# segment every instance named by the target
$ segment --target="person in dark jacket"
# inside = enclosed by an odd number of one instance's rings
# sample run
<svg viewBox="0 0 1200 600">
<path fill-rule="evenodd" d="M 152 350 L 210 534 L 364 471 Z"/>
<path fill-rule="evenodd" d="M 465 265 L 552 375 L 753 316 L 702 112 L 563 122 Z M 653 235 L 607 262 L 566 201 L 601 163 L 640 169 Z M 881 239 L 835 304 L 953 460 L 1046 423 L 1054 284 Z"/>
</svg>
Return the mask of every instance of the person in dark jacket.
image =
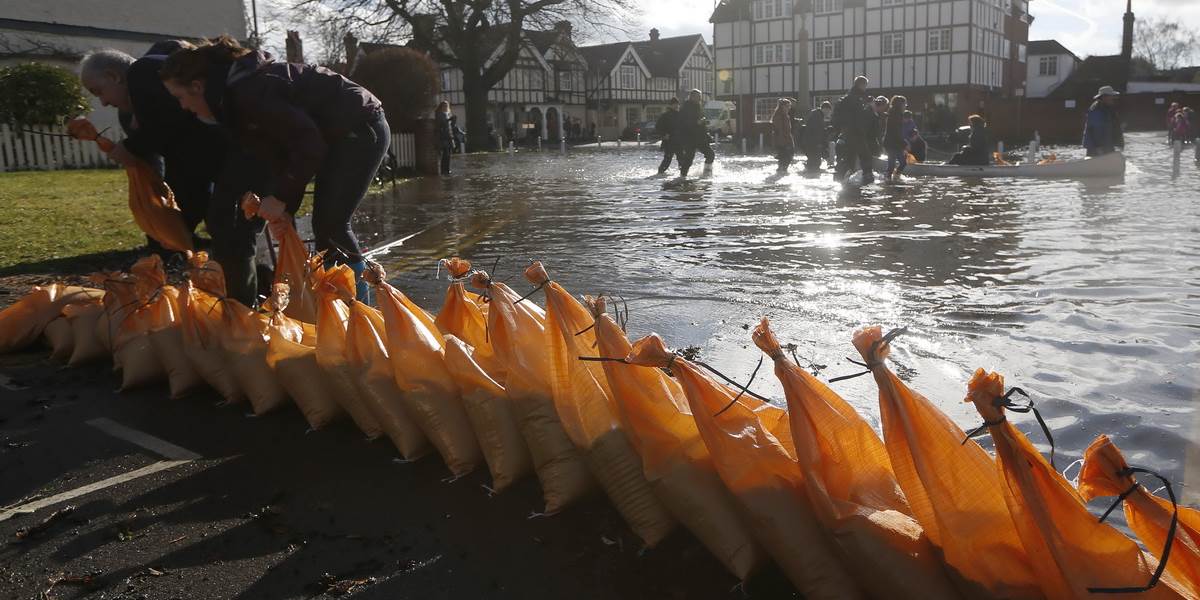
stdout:
<svg viewBox="0 0 1200 600">
<path fill-rule="evenodd" d="M 883 148 L 887 155 L 887 167 L 884 176 L 886 180 L 897 179 L 902 173 L 906 164 L 907 140 L 904 135 L 904 126 L 907 103 L 907 98 L 898 94 L 891 99 L 885 122 L 883 141 Z"/>
<path fill-rule="evenodd" d="M 1094 98 L 1094 102 L 1088 110 L 1083 137 L 1083 145 L 1089 157 L 1112 153 L 1119 147 L 1123 147 L 1123 135 L 1118 114 L 1115 107 L 1120 93 L 1107 85 L 1101 87 Z"/>
<path fill-rule="evenodd" d="M 874 158 L 872 149 L 876 144 L 870 141 L 871 135 L 867 128 L 873 127 L 875 119 L 872 107 L 872 99 L 867 95 L 868 79 L 860 75 L 854 79 L 851 89 L 838 102 L 834 109 L 832 123 L 835 132 L 838 137 L 838 155 L 835 167 L 835 179 L 840 181 L 857 168 L 863 170 L 864 182 L 869 178 L 873 179 L 872 167 Z"/>
<path fill-rule="evenodd" d="M 123 165 L 137 158 L 156 167 L 172 190 L 190 231 L 206 219 L 213 185 L 225 157 L 227 146 L 226 136 L 219 128 L 205 124 L 180 106 L 178 101 L 167 91 L 159 77 L 159 71 L 170 52 L 191 44 L 171 40 L 154 44 L 145 56 L 137 59 L 117 50 L 103 49 L 87 53 L 80 62 L 80 78 L 84 87 L 104 105 L 116 108 L 126 137 L 109 152 L 109 158 Z M 158 242 L 148 237 L 148 244 L 153 251 L 162 250 Z"/>
<path fill-rule="evenodd" d="M 271 180 L 262 185 L 264 196 L 259 214 L 269 222 L 293 216 L 300 207 L 307 184 L 315 178 L 312 223 L 317 251 L 326 251 L 326 260 L 344 262 L 359 275 L 357 292 L 360 300 L 369 301 L 369 287 L 360 277 L 366 266 L 359 242 L 351 228 L 351 218 L 373 180 L 387 152 L 391 135 L 380 101 L 363 87 L 323 67 L 274 61 L 269 55 L 241 47 L 234 39 L 224 36 L 194 49 L 176 51 L 164 64 L 160 75 L 181 105 L 203 119 L 214 119 L 232 128 L 235 140 L 271 166 Z"/>
<path fill-rule="evenodd" d="M 451 175 L 451 156 L 454 150 L 455 141 L 454 136 L 454 124 L 456 119 L 451 113 L 448 101 L 441 101 L 435 111 L 435 128 L 438 140 L 440 159 L 439 171 L 441 175 Z"/>
<path fill-rule="evenodd" d="M 661 149 L 663 156 L 658 169 L 658 174 L 663 176 L 669 168 L 673 158 L 677 152 L 675 134 L 678 124 L 679 99 L 673 96 L 669 101 L 666 109 L 658 118 L 655 125 L 655 130 L 661 137 Z"/>
<path fill-rule="evenodd" d="M 952 156 L 948 163 L 959 165 L 987 165 L 991 164 L 990 147 L 985 121 L 981 115 L 972 115 L 967 118 L 971 128 L 967 145 L 961 147 L 959 152 Z"/>
<path fill-rule="evenodd" d="M 703 96 L 702 92 L 696 88 L 689 92 L 688 100 L 684 102 L 679 112 L 676 130 L 678 146 L 678 159 L 682 176 L 686 176 L 698 150 L 705 156 L 705 173 L 709 172 L 715 159 L 715 155 L 708 138 L 707 121 L 703 114 L 701 103 Z"/>
<path fill-rule="evenodd" d="M 784 173 L 790 165 L 794 156 L 795 148 L 792 130 L 792 120 L 790 112 L 793 103 L 788 99 L 780 98 L 771 121 L 772 129 L 771 138 L 778 162 L 777 173 Z"/>
<path fill-rule="evenodd" d="M 828 139 L 826 128 L 827 118 L 832 111 L 832 104 L 826 100 L 819 108 L 815 108 L 808 112 L 804 125 L 803 146 L 806 156 L 805 170 L 809 173 L 819 171 L 822 158 L 827 151 Z"/>
</svg>

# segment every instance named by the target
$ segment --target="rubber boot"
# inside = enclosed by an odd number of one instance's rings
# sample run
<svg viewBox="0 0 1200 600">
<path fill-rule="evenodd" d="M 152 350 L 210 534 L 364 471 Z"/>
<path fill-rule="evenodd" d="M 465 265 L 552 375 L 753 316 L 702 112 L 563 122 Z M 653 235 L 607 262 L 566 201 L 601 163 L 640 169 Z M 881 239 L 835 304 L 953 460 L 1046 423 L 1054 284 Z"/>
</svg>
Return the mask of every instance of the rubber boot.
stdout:
<svg viewBox="0 0 1200 600">
<path fill-rule="evenodd" d="M 360 261 L 347 264 L 355 274 L 356 288 L 356 299 L 361 302 L 373 307 L 372 289 L 365 280 L 363 276 L 367 266 L 365 261 Z"/>
</svg>

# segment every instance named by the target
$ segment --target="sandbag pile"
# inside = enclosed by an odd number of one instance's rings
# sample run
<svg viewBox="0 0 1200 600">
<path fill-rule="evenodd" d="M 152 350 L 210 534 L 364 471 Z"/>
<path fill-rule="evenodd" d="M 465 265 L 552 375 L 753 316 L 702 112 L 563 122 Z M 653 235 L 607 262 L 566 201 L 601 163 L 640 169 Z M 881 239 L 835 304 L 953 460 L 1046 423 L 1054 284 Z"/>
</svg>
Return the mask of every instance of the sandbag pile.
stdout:
<svg viewBox="0 0 1200 600">
<path fill-rule="evenodd" d="M 678 529 L 688 529 L 736 579 L 746 580 L 772 560 L 805 598 L 996 599 L 1135 597 L 1200 599 L 1200 511 L 1178 505 L 1168 481 L 1164 499 L 1134 479 L 1158 474 L 1128 464 L 1110 439 L 1101 435 L 1087 450 L 1077 486 L 1064 478 L 1012 423 L 1013 414 L 1033 413 L 1047 436 L 1052 432 L 1020 389 L 1006 389 L 1000 374 L 978 370 L 967 385 L 966 400 L 976 406 L 983 423 L 971 436 L 887 367 L 887 357 L 898 334 L 867 326 L 851 338 L 878 390 L 882 431 L 876 431 L 838 392 L 795 364 L 764 318 L 749 338 L 771 361 L 786 397 L 773 403 L 700 362 L 678 356 L 655 334 L 632 342 L 603 297 L 574 297 L 536 261 L 524 273 L 534 290 L 523 296 L 457 257 L 443 262 L 451 280 L 436 318 L 386 281 L 384 270 L 373 264 L 363 277 L 376 290 L 378 308 L 356 301 L 353 271 L 308 255 L 289 221 L 270 224 L 281 244 L 279 271 L 268 300 L 256 310 L 225 297 L 223 273 L 203 252 L 189 255 L 185 282 L 172 285 L 157 256 L 140 260 L 126 273 L 99 273 L 91 279 L 103 290 L 58 285 L 39 287 L 0 314 L 0 351 L 20 350 L 44 337 L 55 360 L 74 365 L 111 357 L 126 389 L 164 381 L 174 398 L 208 385 L 227 403 L 247 402 L 256 415 L 297 407 L 313 430 L 344 420 L 370 438 L 385 436 L 405 461 L 437 452 L 454 479 L 486 465 L 494 494 L 533 474 L 541 485 L 546 516 L 601 491 L 647 548 L 655 546 Z M 1105 521 L 1122 502 L 1129 527 L 1145 548 Z M 1099 518 L 1087 509 L 1086 500 L 1112 496 L 1116 502 Z M 991 436 L 994 455 L 975 442 L 975 433 Z M 248 196 L 243 206 L 252 217 L 257 199 Z"/>
</svg>

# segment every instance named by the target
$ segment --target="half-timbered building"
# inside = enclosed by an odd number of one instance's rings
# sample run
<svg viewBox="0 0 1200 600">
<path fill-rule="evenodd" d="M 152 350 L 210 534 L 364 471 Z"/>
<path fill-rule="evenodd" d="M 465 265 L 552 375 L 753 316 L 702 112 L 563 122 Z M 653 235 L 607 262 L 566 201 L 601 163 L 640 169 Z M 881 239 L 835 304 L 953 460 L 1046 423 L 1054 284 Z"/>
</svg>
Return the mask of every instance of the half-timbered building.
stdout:
<svg viewBox="0 0 1200 600">
<path fill-rule="evenodd" d="M 876 94 L 905 94 L 916 111 L 942 111 L 960 120 L 968 112 L 985 111 L 988 98 L 1012 96 L 1022 86 L 1029 17 L 1027 0 L 794 0 L 723 0 L 712 14 L 719 98 L 737 101 L 742 126 L 768 120 L 775 97 L 794 96 L 810 106 L 842 96 L 855 75 L 867 75 Z"/>
<path fill-rule="evenodd" d="M 710 99 L 714 90 L 712 52 L 700 34 L 662 38 L 656 28 L 652 29 L 648 40 L 607 44 L 579 48 L 587 64 L 587 95 L 590 123 L 595 123 L 597 135 L 611 139 L 645 122 L 655 120 L 665 109 L 671 98 L 684 98 L 690 89 L 699 89 Z"/>
</svg>

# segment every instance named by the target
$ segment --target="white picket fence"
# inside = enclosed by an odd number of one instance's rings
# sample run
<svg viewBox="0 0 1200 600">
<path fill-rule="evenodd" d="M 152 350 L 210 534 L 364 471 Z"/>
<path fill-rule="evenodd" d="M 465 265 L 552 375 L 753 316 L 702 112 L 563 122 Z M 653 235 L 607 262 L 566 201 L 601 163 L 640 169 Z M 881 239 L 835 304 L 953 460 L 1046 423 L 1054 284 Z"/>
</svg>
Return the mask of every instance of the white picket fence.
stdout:
<svg viewBox="0 0 1200 600">
<path fill-rule="evenodd" d="M 74 168 L 99 168 L 115 166 L 93 141 L 82 141 L 67 137 L 65 127 L 32 126 L 19 135 L 6 124 L 0 127 L 0 171 L 69 169 Z M 104 136 L 117 141 L 124 138 L 121 131 L 105 131 Z"/>
<path fill-rule="evenodd" d="M 64 127 L 32 126 L 20 136 L 7 125 L 0 125 L 0 171 L 73 169 L 78 168 L 102 168 L 115 166 L 93 141 L 82 141 L 63 136 L 67 133 Z M 391 152 L 396 156 L 398 166 L 402 168 L 416 168 L 416 155 L 415 135 L 411 133 L 397 133 L 392 136 Z M 105 137 L 118 141 L 124 137 L 120 131 L 109 130 L 104 133 Z"/>
<path fill-rule="evenodd" d="M 393 133 L 390 151 L 397 159 L 397 166 L 400 168 L 416 168 L 416 155 L 415 134 L 409 133 Z"/>
</svg>

